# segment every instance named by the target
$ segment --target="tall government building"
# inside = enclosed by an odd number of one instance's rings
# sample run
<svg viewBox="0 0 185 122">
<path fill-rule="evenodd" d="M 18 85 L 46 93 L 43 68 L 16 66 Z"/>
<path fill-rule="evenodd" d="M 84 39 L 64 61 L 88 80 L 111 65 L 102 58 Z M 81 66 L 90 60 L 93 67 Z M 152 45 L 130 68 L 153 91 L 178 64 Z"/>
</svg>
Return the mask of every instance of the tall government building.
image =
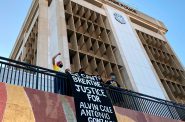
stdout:
<svg viewBox="0 0 185 122">
<path fill-rule="evenodd" d="M 63 53 L 58 60 L 62 60 L 64 64 L 63 72 L 66 68 L 70 68 L 73 72 L 77 71 L 83 66 L 88 74 L 100 75 L 104 80 L 110 72 L 114 72 L 120 85 L 125 88 L 156 97 L 174 101 L 181 103 L 185 103 L 185 72 L 183 67 L 173 50 L 170 46 L 165 36 L 167 29 L 162 22 L 128 6 L 115 0 L 33 0 L 32 4 L 26 18 L 12 51 L 10 58 L 13 59 L 48 68 L 52 68 L 52 64 L 51 60 L 53 56 L 59 52 Z"/>
</svg>

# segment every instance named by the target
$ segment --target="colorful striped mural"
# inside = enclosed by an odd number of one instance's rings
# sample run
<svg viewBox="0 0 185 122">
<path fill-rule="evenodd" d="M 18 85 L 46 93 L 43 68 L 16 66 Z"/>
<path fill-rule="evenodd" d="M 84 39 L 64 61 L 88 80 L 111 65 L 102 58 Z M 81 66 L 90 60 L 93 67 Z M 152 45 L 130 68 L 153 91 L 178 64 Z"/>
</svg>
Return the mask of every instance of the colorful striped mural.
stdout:
<svg viewBox="0 0 185 122">
<path fill-rule="evenodd" d="M 0 122 L 76 122 L 74 101 L 72 97 L 65 96 L 36 90 L 10 85 L 5 84 L 0 82 Z M 181 121 L 180 121 L 164 118 L 138 112 L 114 106 L 115 111 L 118 122 L 183 122 Z"/>
<path fill-rule="evenodd" d="M 15 86 L 6 85 L 7 98 L 6 105 L 3 117 L 3 121 L 7 121 L 11 122 L 15 121 L 24 122 L 31 122 L 35 121 L 34 115 L 33 114 L 32 107 L 28 98 L 25 92 L 23 87 L 19 87 Z"/>
<path fill-rule="evenodd" d="M 119 122 L 182 122 L 184 121 L 170 119 L 161 117 L 155 116 L 148 114 L 147 114 L 140 112 L 127 109 L 125 109 L 118 107 L 114 106 L 115 112 L 116 110 L 116 115 Z"/>
<path fill-rule="evenodd" d="M 0 83 L 0 121 L 4 120 L 3 119 L 3 117 L 6 105 L 7 101 L 7 97 L 6 86 L 4 83 Z"/>
</svg>

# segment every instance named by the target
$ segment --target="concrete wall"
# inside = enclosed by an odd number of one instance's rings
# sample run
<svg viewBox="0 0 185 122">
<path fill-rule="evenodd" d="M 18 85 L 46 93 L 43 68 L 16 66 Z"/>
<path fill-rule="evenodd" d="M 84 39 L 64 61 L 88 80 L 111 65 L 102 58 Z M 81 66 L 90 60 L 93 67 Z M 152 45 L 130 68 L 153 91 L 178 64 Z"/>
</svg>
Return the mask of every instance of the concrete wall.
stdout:
<svg viewBox="0 0 185 122">
<path fill-rule="evenodd" d="M 61 54 L 61 56 L 57 57 L 57 60 L 61 60 L 62 61 L 64 65 L 62 69 L 63 73 L 64 72 L 66 68 L 70 68 L 69 50 L 68 45 L 67 34 L 66 29 L 65 16 L 64 9 L 63 0 L 54 0 L 56 1 L 52 1 L 50 7 L 48 9 L 48 18 L 49 28 L 49 32 L 48 39 L 49 37 L 48 54 L 48 59 L 49 65 L 48 67 L 52 69 L 52 64 L 51 60 L 53 56 L 57 54 L 59 51 Z"/>
<path fill-rule="evenodd" d="M 0 83 L 0 121 L 7 122 L 76 122 L 76 117 L 74 101 L 73 97 L 71 97 L 40 91 L 11 85 L 3 84 L 5 83 Z M 122 108 L 114 106 L 115 111 L 118 122 L 157 122 L 155 121 L 162 122 L 182 122 L 180 121 L 175 120 L 154 116 Z"/>
</svg>

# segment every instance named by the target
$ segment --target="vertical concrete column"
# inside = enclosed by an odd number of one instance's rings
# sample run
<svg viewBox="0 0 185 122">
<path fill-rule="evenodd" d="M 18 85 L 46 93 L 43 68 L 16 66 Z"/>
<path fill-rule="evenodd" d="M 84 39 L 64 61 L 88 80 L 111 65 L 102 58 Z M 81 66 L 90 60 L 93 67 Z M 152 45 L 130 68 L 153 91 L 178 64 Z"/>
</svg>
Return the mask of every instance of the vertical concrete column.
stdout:
<svg viewBox="0 0 185 122">
<path fill-rule="evenodd" d="M 60 58 L 61 61 L 62 59 L 64 66 L 62 70 L 64 71 L 66 68 L 70 68 L 70 64 L 69 51 L 68 44 L 66 26 L 65 20 L 65 16 L 64 5 L 63 0 L 56 0 L 56 11 L 57 23 L 56 21 L 57 25 L 57 30 L 58 48 L 59 52 L 63 53 L 62 54 Z"/>
<path fill-rule="evenodd" d="M 38 32 L 37 49 L 37 58 L 36 65 L 41 66 L 47 68 L 48 68 L 48 1 L 46 0 L 39 0 L 39 9 L 38 26 Z"/>
<path fill-rule="evenodd" d="M 118 10 L 109 6 L 105 5 L 105 9 L 106 9 L 110 24 L 114 34 L 118 48 L 121 54 L 121 57 L 124 62 L 125 67 L 126 67 L 130 77 L 133 88 L 135 88 L 134 90 L 144 94 L 150 95 L 156 97 L 163 99 L 168 99 L 168 97 L 162 85 L 158 76 L 157 76 L 155 71 L 139 39 L 136 34 L 135 30 L 132 28 L 131 23 L 127 15 L 121 11 Z M 129 76 L 128 79 L 129 81 Z"/>
</svg>

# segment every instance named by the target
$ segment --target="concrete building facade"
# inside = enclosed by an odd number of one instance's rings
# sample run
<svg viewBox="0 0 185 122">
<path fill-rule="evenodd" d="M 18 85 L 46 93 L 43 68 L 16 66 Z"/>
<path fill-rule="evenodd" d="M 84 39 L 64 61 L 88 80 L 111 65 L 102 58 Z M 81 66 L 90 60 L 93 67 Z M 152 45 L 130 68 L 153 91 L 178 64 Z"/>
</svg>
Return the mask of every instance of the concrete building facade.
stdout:
<svg viewBox="0 0 185 122">
<path fill-rule="evenodd" d="M 64 64 L 63 72 L 67 68 L 71 68 L 72 72 L 78 71 L 83 66 L 88 74 L 99 75 L 105 80 L 110 72 L 114 72 L 120 85 L 125 88 L 156 97 L 164 99 L 171 100 L 181 103 L 185 103 L 185 75 L 184 68 L 171 48 L 165 36 L 167 29 L 163 23 L 143 13 L 115 0 L 33 0 L 32 4 L 10 56 L 9 58 L 48 68 L 52 68 L 52 64 L 51 59 L 56 53 L 60 52 L 63 54 L 56 60 L 62 60 Z"/>
</svg>

